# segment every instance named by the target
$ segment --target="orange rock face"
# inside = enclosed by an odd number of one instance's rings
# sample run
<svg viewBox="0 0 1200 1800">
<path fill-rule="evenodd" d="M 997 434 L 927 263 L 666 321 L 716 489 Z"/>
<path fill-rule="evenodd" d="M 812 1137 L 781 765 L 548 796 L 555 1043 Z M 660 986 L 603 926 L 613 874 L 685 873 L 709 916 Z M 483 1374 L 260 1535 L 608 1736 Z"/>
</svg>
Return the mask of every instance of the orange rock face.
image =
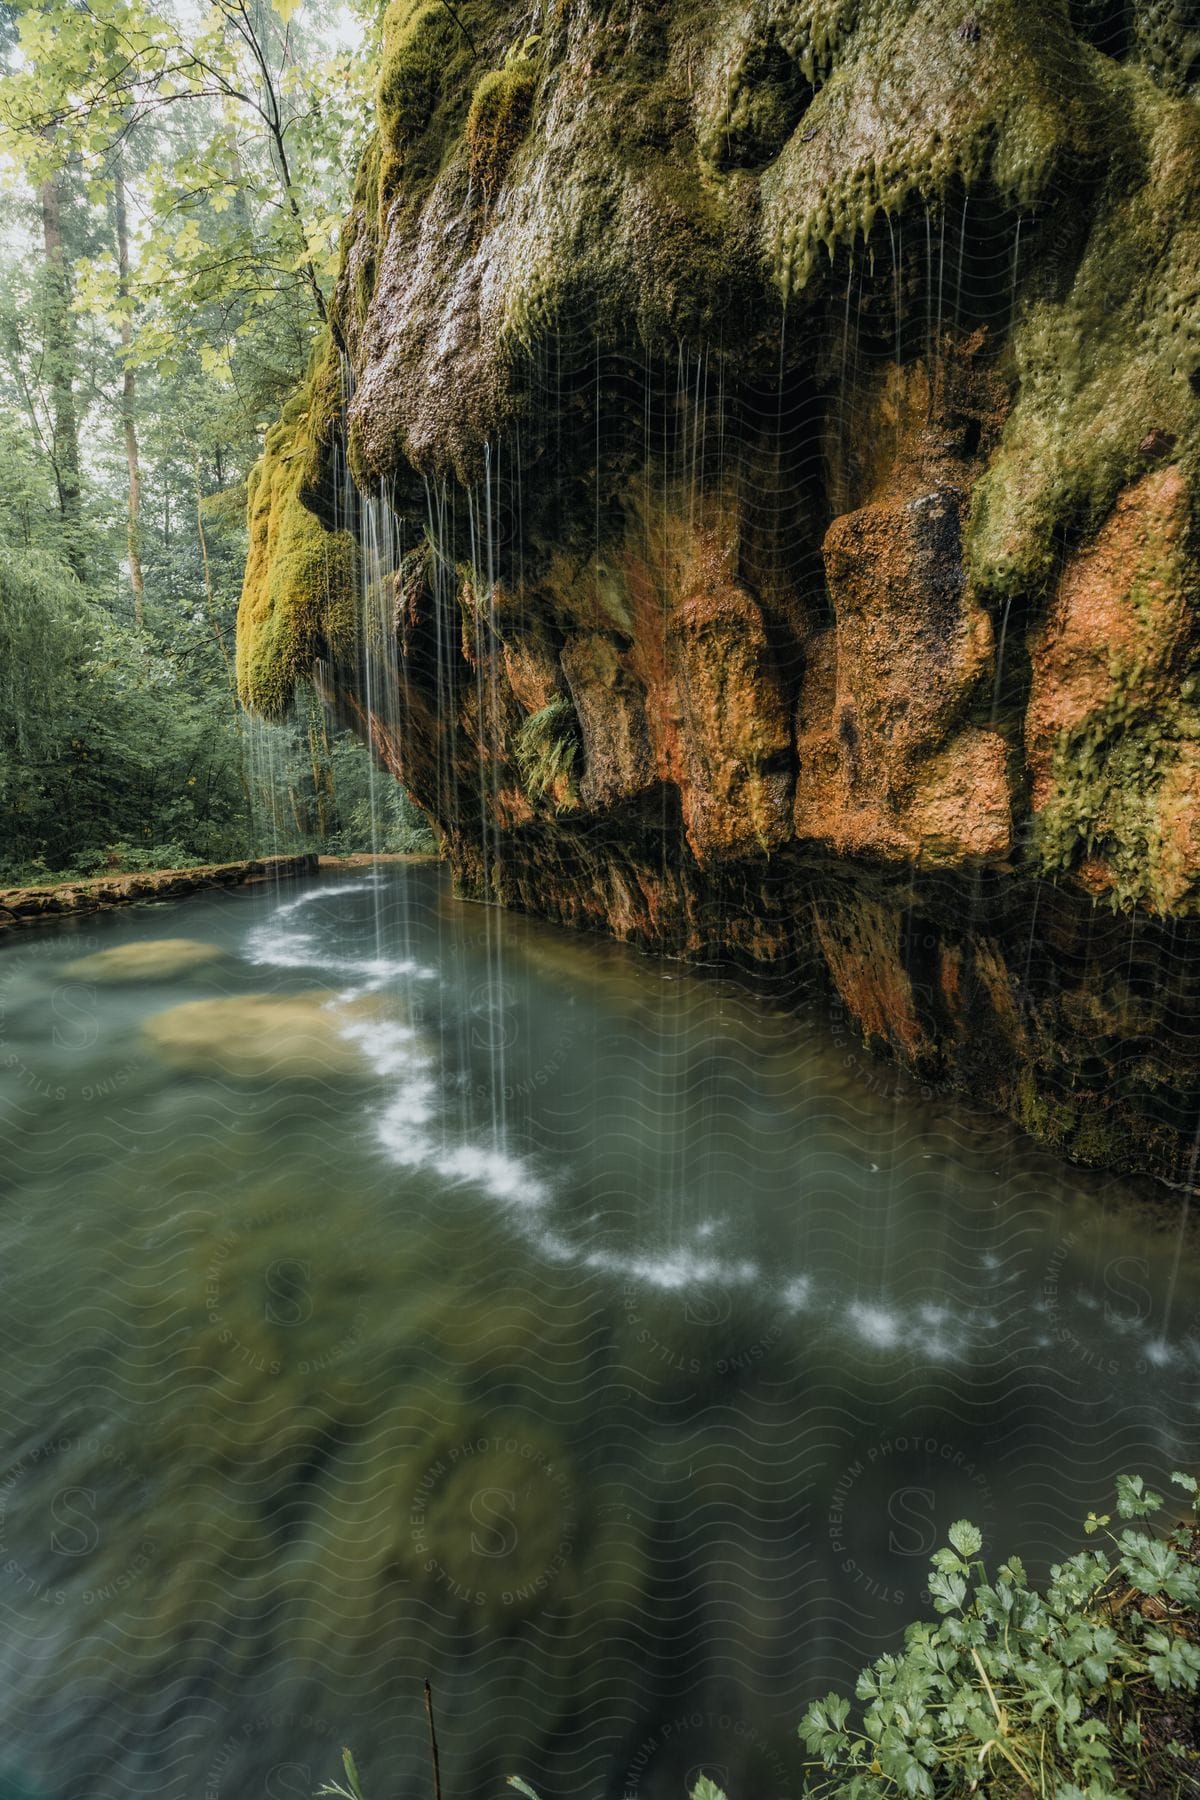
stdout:
<svg viewBox="0 0 1200 1800">
<path fill-rule="evenodd" d="M 951 865 L 1006 857 L 1012 838 L 1005 743 L 995 732 L 954 726 L 994 666 L 990 615 L 965 598 L 961 549 L 962 493 L 943 486 L 913 498 L 882 498 L 834 521 L 825 539 L 823 558 L 837 626 L 816 649 L 802 696 L 798 731 L 801 765 L 793 817 L 797 837 L 815 839 L 842 854 Z"/>
<path fill-rule="evenodd" d="M 579 721 L 585 766 L 581 791 L 586 805 L 603 812 L 654 787 L 656 778 L 647 726 L 644 691 L 612 637 L 596 632 L 568 636 L 562 651 L 562 666 Z"/>
<path fill-rule="evenodd" d="M 900 945 L 902 915 L 870 900 L 848 907 L 828 907 L 817 902 L 813 910 L 814 927 L 828 967 L 839 994 L 869 1040 L 898 1052 L 911 1064 L 918 1067 L 934 1052 L 935 1044 L 921 1018 Z"/>
<path fill-rule="evenodd" d="M 1178 467 L 1172 466 L 1148 474 L 1121 494 L 1094 542 L 1070 558 L 1046 615 L 1029 636 L 1032 678 L 1024 731 L 1034 809 L 1044 806 L 1054 792 L 1053 754 L 1060 732 L 1072 732 L 1101 713 L 1127 682 L 1134 681 L 1140 691 L 1166 697 L 1168 682 L 1176 686 L 1193 646 L 1193 623 L 1183 567 L 1189 523 L 1189 494 Z"/>
<path fill-rule="evenodd" d="M 1191 670 L 1200 651 L 1200 582 L 1195 565 L 1188 489 L 1178 466 L 1168 465 L 1145 475 L 1122 493 L 1095 540 L 1069 558 L 1045 616 L 1030 632 L 1031 687 L 1025 721 L 1025 748 L 1033 810 L 1065 866 L 1078 839 L 1077 878 L 1092 893 L 1131 898 L 1160 911 L 1174 910 L 1190 898 L 1200 880 L 1200 714 L 1192 704 Z"/>
<path fill-rule="evenodd" d="M 770 458 L 701 486 L 631 477 L 609 521 L 481 594 L 450 556 L 404 577 L 393 703 L 369 715 L 349 684 L 339 703 L 440 825 L 461 890 L 654 948 L 801 974 L 874 1049 L 887 1052 L 917 1079 L 992 1100 L 1045 1140 L 1079 1157 L 1180 1174 L 1200 1098 L 1200 1056 L 1162 1047 L 1154 968 L 1174 969 L 1179 944 L 1151 915 L 1190 908 L 1200 886 L 1200 721 L 1189 690 L 1200 618 L 1186 489 L 1176 466 L 1160 460 L 1121 494 L 1100 530 L 1068 555 L 1051 594 L 1001 605 L 982 591 L 970 565 L 976 486 L 1004 417 L 981 331 L 933 372 L 920 361 L 866 371 L 821 473 L 836 513 L 781 507 Z M 1137 979 L 1133 981 L 1128 919 L 1094 909 L 1111 896 L 1136 909 Z M 1036 854 L 1064 885 L 1035 887 Z M 539 728 L 540 777 L 526 741 L 531 720 Z"/>
</svg>

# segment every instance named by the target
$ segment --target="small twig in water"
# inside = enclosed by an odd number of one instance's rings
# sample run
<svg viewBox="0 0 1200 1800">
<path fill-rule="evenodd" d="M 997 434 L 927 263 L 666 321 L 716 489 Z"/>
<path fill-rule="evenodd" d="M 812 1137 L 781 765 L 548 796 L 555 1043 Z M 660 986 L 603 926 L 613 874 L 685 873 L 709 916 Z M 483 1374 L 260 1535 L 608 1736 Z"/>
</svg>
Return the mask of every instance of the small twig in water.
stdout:
<svg viewBox="0 0 1200 1800">
<path fill-rule="evenodd" d="M 431 1685 L 427 1677 L 424 1683 L 424 1701 L 429 1727 L 433 1776 L 434 1800 L 441 1800 L 440 1766 L 438 1745 L 434 1717 Z"/>
</svg>

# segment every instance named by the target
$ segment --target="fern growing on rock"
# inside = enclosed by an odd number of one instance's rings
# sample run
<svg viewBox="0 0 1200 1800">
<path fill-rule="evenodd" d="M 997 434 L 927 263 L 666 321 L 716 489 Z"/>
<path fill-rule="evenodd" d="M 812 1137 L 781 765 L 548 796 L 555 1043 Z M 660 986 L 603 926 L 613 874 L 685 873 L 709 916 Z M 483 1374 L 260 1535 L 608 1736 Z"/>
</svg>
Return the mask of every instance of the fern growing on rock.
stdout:
<svg viewBox="0 0 1200 1800">
<path fill-rule="evenodd" d="M 527 795 L 532 800 L 551 798 L 558 810 L 570 805 L 575 798 L 574 775 L 579 746 L 574 710 L 569 700 L 560 695 L 526 719 L 516 737 L 515 752 Z"/>
</svg>

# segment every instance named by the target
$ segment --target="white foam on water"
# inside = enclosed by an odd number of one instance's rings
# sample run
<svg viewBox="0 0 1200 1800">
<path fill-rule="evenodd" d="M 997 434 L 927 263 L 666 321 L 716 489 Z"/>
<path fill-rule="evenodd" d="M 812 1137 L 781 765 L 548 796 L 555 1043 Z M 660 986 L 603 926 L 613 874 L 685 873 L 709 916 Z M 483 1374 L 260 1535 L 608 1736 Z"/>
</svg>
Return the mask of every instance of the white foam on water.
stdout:
<svg viewBox="0 0 1200 1800">
<path fill-rule="evenodd" d="M 730 1223 L 726 1215 L 707 1216 L 690 1228 L 690 1245 L 655 1249 L 584 1249 L 547 1224 L 544 1214 L 556 1191 L 527 1160 L 500 1147 L 466 1141 L 447 1145 L 445 1131 L 432 1129 L 442 1112 L 440 1084 L 434 1062 L 416 1027 L 398 1020 L 347 1017 L 341 1033 L 360 1048 L 373 1072 L 396 1087 L 374 1119 L 374 1136 L 381 1152 L 396 1168 L 428 1170 L 450 1185 L 484 1194 L 502 1208 L 525 1243 L 548 1264 L 586 1268 L 664 1294 L 679 1296 L 753 1286 L 765 1301 L 792 1313 L 814 1308 L 817 1297 L 810 1275 L 769 1274 L 751 1259 L 728 1260 L 715 1253 L 715 1241 Z M 438 981 L 438 971 L 409 957 L 329 955 L 316 934 L 291 923 L 293 916 L 322 900 L 373 890 L 376 879 L 328 890 L 314 889 L 279 905 L 268 922 L 247 934 L 245 955 L 250 962 L 286 969 L 314 969 L 349 980 L 330 1005 L 335 1010 L 397 982 Z M 996 1329 L 996 1317 L 971 1310 L 965 1317 L 937 1298 L 915 1304 L 907 1311 L 886 1302 L 831 1300 L 822 1311 L 874 1351 L 908 1349 L 939 1362 L 963 1356 L 983 1331 Z M 1162 1337 L 1145 1343 L 1146 1361 L 1159 1368 L 1173 1361 L 1179 1352 Z M 1094 1294 L 1080 1288 L 1072 1297 L 1080 1308 L 1096 1317 L 1102 1309 Z M 1002 1259 L 990 1250 L 978 1258 L 991 1277 L 1001 1271 Z M 1028 1311 L 1045 1315 L 1051 1308 L 1039 1290 L 1030 1296 Z M 862 1172 L 877 1175 L 881 1165 L 867 1160 Z M 1055 1341 L 1040 1333 L 1035 1344 L 1046 1349 Z M 1127 1331 L 1138 1329 L 1137 1322 L 1112 1321 Z M 603 1221 L 595 1212 L 587 1222 L 594 1227 Z M 1188 1348 L 1200 1359 L 1200 1344 Z"/>
<path fill-rule="evenodd" d="M 533 1240 L 540 1254 L 548 1261 L 565 1264 L 578 1262 L 580 1258 L 577 1247 L 553 1231 L 544 1229 L 537 1232 Z"/>
<path fill-rule="evenodd" d="M 286 968 L 312 967 L 321 960 L 311 935 L 296 931 L 288 932 L 263 926 L 249 933 L 246 940 L 245 959 L 255 964 Z"/>
<path fill-rule="evenodd" d="M 414 1027 L 397 1022 L 378 1020 L 352 1020 L 343 1024 L 340 1035 L 358 1045 L 376 1072 L 383 1076 L 404 1074 L 415 1068 L 431 1068 L 431 1059 L 423 1053 L 419 1036 Z"/>
<path fill-rule="evenodd" d="M 547 1187 L 535 1178 L 525 1163 L 502 1152 L 465 1144 L 452 1151 L 438 1153 L 432 1166 L 447 1179 L 480 1187 L 494 1198 L 507 1204 L 533 1208 L 543 1205 L 549 1195 Z"/>
<path fill-rule="evenodd" d="M 885 1349 L 894 1347 L 900 1339 L 901 1327 L 899 1318 L 896 1313 L 882 1306 L 856 1302 L 847 1307 L 847 1316 L 855 1334 L 874 1348 Z"/>
<path fill-rule="evenodd" d="M 436 979 L 436 971 L 407 958 L 385 958 L 377 955 L 359 958 L 331 954 L 311 932 L 283 924 L 299 911 L 323 899 L 372 890 L 378 882 L 368 881 L 341 886 L 335 890 L 314 889 L 276 907 L 269 920 L 247 932 L 243 957 L 252 964 L 284 968 L 311 968 L 357 979 L 363 992 L 374 992 L 394 980 L 406 977 L 423 980 Z"/>
<path fill-rule="evenodd" d="M 375 876 L 362 880 L 338 884 L 336 888 L 314 887 L 277 906 L 275 917 L 287 915 L 323 900 L 332 899 L 340 900 L 348 894 L 372 891 L 379 886 L 379 878 Z"/>
<path fill-rule="evenodd" d="M 435 1147 L 423 1129 L 435 1118 L 435 1085 L 432 1080 L 418 1077 L 406 1082 L 378 1116 L 375 1128 L 376 1141 L 390 1161 L 401 1167 L 410 1168 L 423 1166 L 431 1160 Z"/>
</svg>

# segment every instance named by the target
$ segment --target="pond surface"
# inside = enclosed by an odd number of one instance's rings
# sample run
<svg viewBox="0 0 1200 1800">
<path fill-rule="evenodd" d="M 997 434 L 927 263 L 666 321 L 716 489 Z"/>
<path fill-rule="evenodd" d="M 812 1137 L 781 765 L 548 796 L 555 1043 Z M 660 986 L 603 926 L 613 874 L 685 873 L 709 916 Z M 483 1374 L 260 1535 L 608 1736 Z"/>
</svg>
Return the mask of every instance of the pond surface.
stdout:
<svg viewBox="0 0 1200 1800">
<path fill-rule="evenodd" d="M 740 1800 L 782 1800 L 803 1788 L 796 1725 L 809 1698 L 851 1678 L 922 1612 L 926 1560 L 954 1518 L 973 1518 L 997 1556 L 1020 1546 L 1036 1573 L 1079 1541 L 1079 1523 L 1125 1469 L 1161 1479 L 1198 1459 L 1200 1278 L 1180 1196 L 1063 1167 L 997 1121 L 898 1087 L 826 1004 L 793 1011 L 728 975 L 687 969 L 452 899 L 437 867 L 389 867 L 145 906 L 7 940 L 0 949 L 2 1360 L 0 1795 L 10 1800 L 297 1800 L 340 1772 L 340 1745 L 354 1746 L 371 1800 L 430 1793 L 421 1681 L 434 1684 L 446 1800 L 485 1800 L 518 1771 L 549 1800 L 679 1800 L 702 1769 Z"/>
</svg>

